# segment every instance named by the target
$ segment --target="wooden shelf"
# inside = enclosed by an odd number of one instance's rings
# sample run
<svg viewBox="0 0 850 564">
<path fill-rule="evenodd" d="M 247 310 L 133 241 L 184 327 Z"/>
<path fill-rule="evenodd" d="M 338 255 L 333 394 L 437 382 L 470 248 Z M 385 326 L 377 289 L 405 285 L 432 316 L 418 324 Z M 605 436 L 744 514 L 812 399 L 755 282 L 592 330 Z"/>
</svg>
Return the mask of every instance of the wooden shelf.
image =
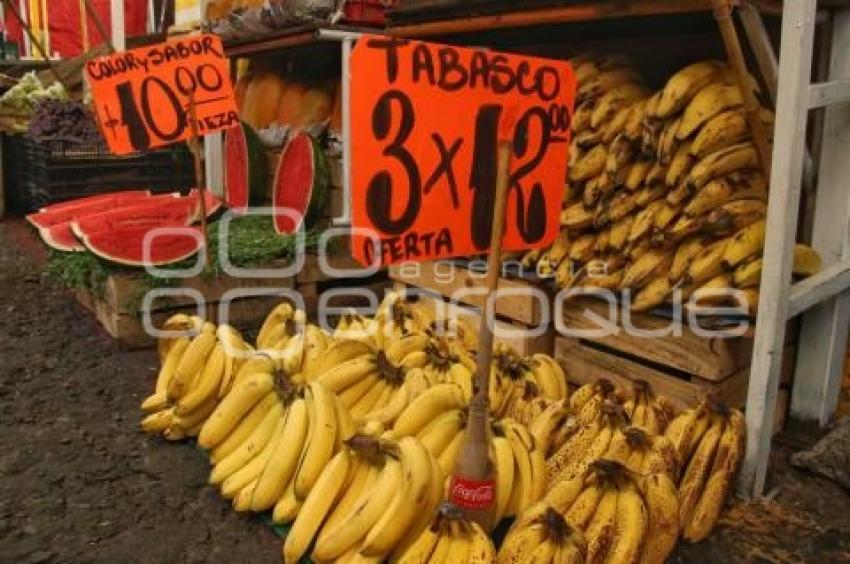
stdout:
<svg viewBox="0 0 850 564">
<path fill-rule="evenodd" d="M 319 37 L 320 31 L 340 31 L 358 33 L 382 33 L 382 30 L 370 28 L 363 28 L 348 26 L 334 26 L 304 25 L 283 30 L 273 35 L 251 40 L 226 42 L 225 47 L 227 57 L 242 57 L 257 54 L 283 50 L 328 42 Z"/>
</svg>

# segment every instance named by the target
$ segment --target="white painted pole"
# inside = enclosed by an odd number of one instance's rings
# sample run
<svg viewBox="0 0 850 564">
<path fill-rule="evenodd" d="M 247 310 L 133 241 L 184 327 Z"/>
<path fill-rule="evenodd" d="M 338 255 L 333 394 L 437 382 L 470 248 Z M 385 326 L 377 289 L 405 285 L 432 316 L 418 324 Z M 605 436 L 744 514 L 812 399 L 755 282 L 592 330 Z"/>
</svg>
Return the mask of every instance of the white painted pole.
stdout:
<svg viewBox="0 0 850 564">
<path fill-rule="evenodd" d="M 125 23 L 124 12 L 124 5 L 123 0 L 111 0 L 110 7 L 111 28 L 112 44 L 117 51 L 122 51 L 126 49 Z"/>
<path fill-rule="evenodd" d="M 28 2 L 25 0 L 19 0 L 19 12 L 22 18 L 28 26 L 30 19 L 28 8 Z M 29 57 L 32 56 L 32 46 L 29 38 L 27 34 L 23 32 L 24 48 L 24 52 L 22 55 Z"/>
</svg>

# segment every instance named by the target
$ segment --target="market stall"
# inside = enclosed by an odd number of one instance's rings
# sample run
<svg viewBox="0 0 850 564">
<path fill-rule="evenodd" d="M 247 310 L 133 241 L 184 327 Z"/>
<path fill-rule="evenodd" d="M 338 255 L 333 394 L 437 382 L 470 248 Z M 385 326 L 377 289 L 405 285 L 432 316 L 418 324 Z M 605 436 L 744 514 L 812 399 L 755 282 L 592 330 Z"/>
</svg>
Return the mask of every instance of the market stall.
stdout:
<svg viewBox="0 0 850 564">
<path fill-rule="evenodd" d="M 837 414 L 848 334 L 848 261 L 850 202 L 841 185 L 847 134 L 847 38 L 850 10 L 843 2 L 747 2 L 741 8 L 723 0 L 555 2 L 264 2 L 204 2 L 200 28 L 124 51 L 112 45 L 82 65 L 90 98 L 74 107 L 76 137 L 93 136 L 118 170 L 141 170 L 145 185 L 83 192 L 97 184 L 87 179 L 71 198 L 36 172 L 57 155 L 32 154 L 20 184 L 52 195 L 21 211 L 51 252 L 47 267 L 124 346 L 156 348 L 158 373 L 141 405 L 141 430 L 166 441 L 192 443 L 210 462 L 209 484 L 239 513 L 263 515 L 281 538 L 283 562 L 665 562 L 680 546 L 709 540 L 736 491 L 754 501 L 763 497 L 772 440 L 790 416 L 827 425 Z M 69 131 L 63 80 L 46 85 L 31 74 L 0 102 L 26 112 L 29 139 Z M 154 183 L 154 170 L 177 168 L 151 159 L 181 152 L 186 184 Z M 72 172 L 61 169 L 56 180 L 69 185 Z M 808 110 L 822 108 L 810 130 Z"/>
</svg>

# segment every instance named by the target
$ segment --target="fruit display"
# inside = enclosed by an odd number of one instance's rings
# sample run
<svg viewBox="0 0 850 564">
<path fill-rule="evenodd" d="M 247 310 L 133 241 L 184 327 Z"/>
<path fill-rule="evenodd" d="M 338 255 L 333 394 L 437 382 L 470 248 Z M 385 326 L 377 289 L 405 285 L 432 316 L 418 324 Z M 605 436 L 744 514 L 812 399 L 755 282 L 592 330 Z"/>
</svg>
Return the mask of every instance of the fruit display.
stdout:
<svg viewBox="0 0 850 564">
<path fill-rule="evenodd" d="M 496 551 L 492 541 L 484 530 L 477 523 L 465 520 L 462 514 L 450 505 L 440 506 L 440 512 L 432 524 L 426 528 L 405 547 L 394 555 L 393 561 L 402 564 L 408 564 L 430 562 L 457 562 L 480 563 L 496 562 Z"/>
<path fill-rule="evenodd" d="M 561 233 L 551 249 L 526 253 L 521 259 L 525 268 L 535 268 L 540 276 L 553 277 L 561 288 L 581 287 L 625 292 L 634 311 L 650 310 L 672 299 L 676 291 L 696 306 L 733 305 L 729 287 L 738 289 L 737 301 L 753 315 L 757 305 L 765 227 L 767 187 L 745 117 L 741 92 L 728 66 L 712 60 L 695 63 L 676 72 L 661 89 L 653 93 L 626 61 L 617 57 L 577 57 L 573 62 L 579 86 L 572 128 L 573 135 Z M 795 256 L 794 275 L 804 277 L 820 269 L 820 259 L 811 248 L 799 244 Z M 762 120 L 771 128 L 774 116 L 768 108 L 761 108 Z"/>
<path fill-rule="evenodd" d="M 286 235 L 295 233 L 304 225 L 311 226 L 318 218 L 325 207 L 328 197 L 329 173 L 324 153 L 317 141 L 306 132 L 298 131 L 284 145 L 277 166 L 273 183 L 272 198 L 272 206 L 281 212 L 275 213 L 274 220 L 275 229 L 279 234 Z"/>
<path fill-rule="evenodd" d="M 266 154 L 261 142 L 251 126 L 243 122 L 239 126 L 227 130 L 224 135 L 224 201 L 228 207 L 236 212 L 244 212 L 249 205 L 260 205 L 264 202 L 266 195 L 266 187 L 269 175 Z"/>
<path fill-rule="evenodd" d="M 48 100 L 68 100 L 68 93 L 60 82 L 55 82 L 46 88 L 42 84 L 35 71 L 31 71 L 24 74 L 15 85 L 0 96 L 0 115 L 7 115 L 15 118 L 12 128 L 14 132 L 20 133 L 28 131 L 28 122 L 38 104 Z M 43 120 L 53 121 L 46 115 L 53 112 L 48 111 L 38 119 L 52 131 L 56 122 L 44 124 Z M 37 124 L 37 128 L 42 127 Z"/>
<path fill-rule="evenodd" d="M 204 241 L 200 229 L 191 225 L 201 219 L 200 191 L 194 189 L 186 196 L 176 193 L 153 195 L 146 190 L 116 192 L 54 204 L 26 216 L 27 221 L 36 228 L 45 244 L 56 250 L 66 252 L 89 251 L 110 262 L 129 266 L 164 265 L 178 262 L 197 253 Z M 207 216 L 212 215 L 220 208 L 221 202 L 208 191 L 204 191 Z M 149 234 L 156 228 L 181 227 L 181 232 L 158 232 L 148 242 Z"/>
</svg>

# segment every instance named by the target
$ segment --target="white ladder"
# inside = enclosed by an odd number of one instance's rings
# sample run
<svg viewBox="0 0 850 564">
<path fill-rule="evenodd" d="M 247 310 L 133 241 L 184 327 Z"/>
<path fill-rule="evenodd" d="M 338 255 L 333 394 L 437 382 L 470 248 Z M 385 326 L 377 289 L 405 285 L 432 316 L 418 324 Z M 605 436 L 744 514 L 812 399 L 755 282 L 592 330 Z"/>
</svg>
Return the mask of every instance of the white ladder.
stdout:
<svg viewBox="0 0 850 564">
<path fill-rule="evenodd" d="M 850 322 L 850 153 L 850 7 L 845 3 L 829 2 L 832 21 L 829 78 L 825 83 L 810 84 L 813 63 L 815 27 L 818 4 L 817 0 L 785 0 L 782 15 L 782 31 L 774 144 L 761 289 L 746 410 L 748 441 L 739 484 L 741 494 L 755 498 L 763 495 L 770 452 L 773 419 L 779 385 L 786 325 L 795 316 L 803 314 L 791 406 L 792 417 L 826 425 L 836 409 Z M 797 229 L 809 110 L 824 107 L 825 111 L 812 244 L 824 260 L 825 270 L 797 284 L 791 284 L 793 250 Z"/>
</svg>

